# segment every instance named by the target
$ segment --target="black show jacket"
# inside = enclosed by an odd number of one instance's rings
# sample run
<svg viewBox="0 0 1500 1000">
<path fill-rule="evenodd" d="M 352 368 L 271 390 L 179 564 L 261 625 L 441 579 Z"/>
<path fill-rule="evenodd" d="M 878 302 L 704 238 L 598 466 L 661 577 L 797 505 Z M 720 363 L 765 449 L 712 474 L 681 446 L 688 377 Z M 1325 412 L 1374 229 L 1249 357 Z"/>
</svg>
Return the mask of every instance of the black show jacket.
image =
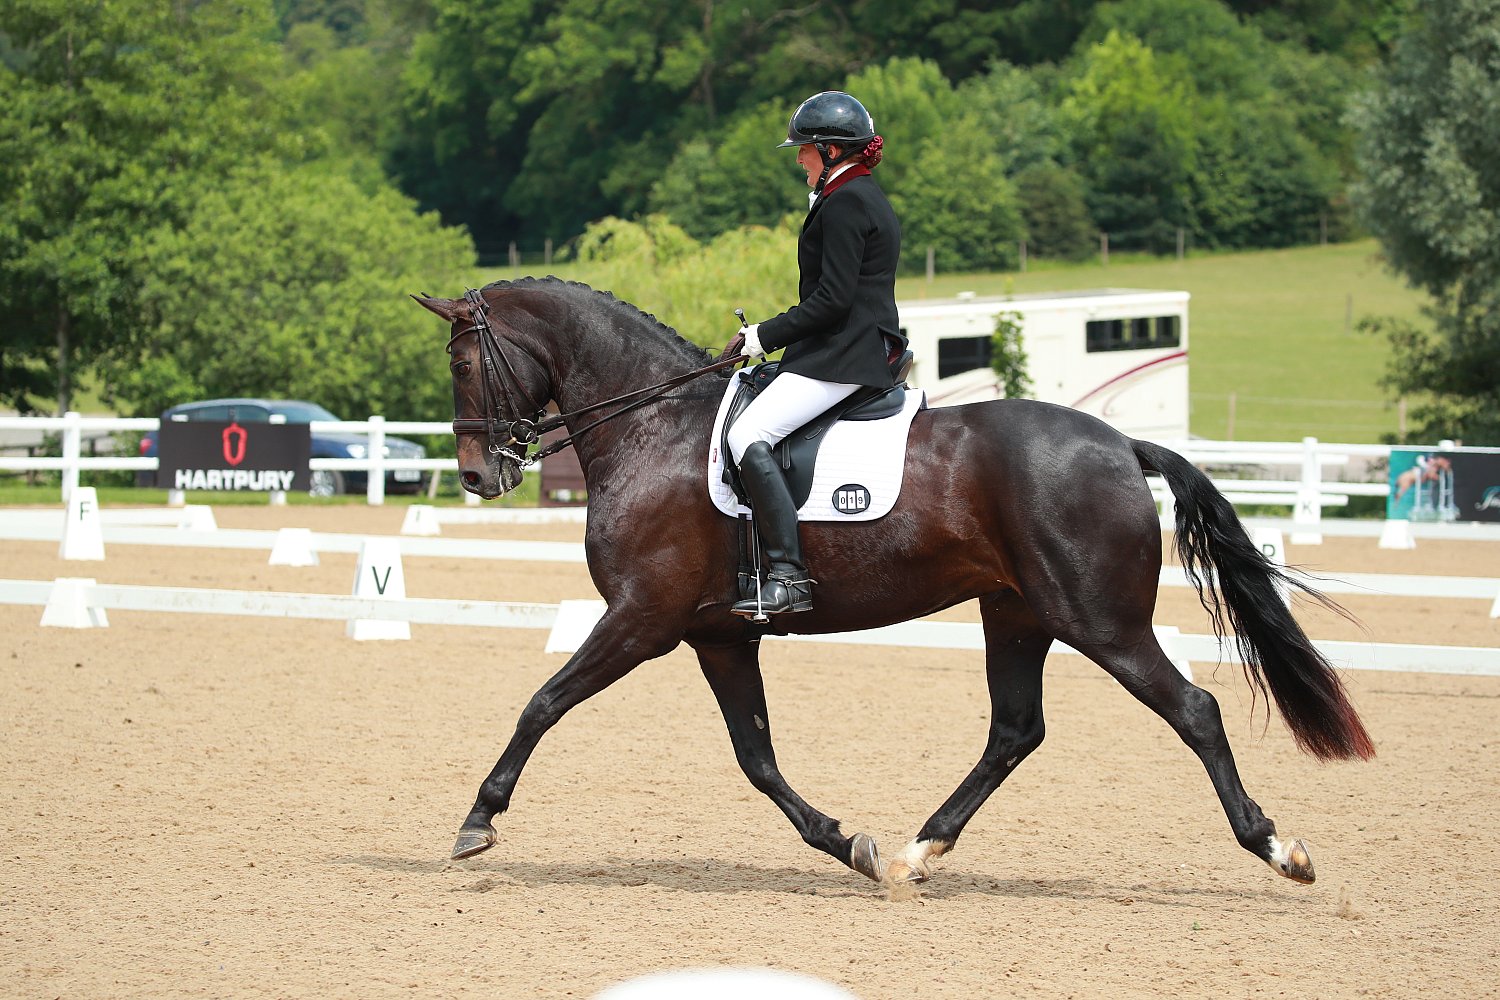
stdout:
<svg viewBox="0 0 1500 1000">
<path fill-rule="evenodd" d="M 768 353 L 785 346 L 781 369 L 824 381 L 883 387 L 893 384 L 881 335 L 900 336 L 894 289 L 901 237 L 899 221 L 875 178 L 865 173 L 847 181 L 819 199 L 805 220 L 798 243 L 800 304 L 759 325 L 760 342 Z"/>
</svg>

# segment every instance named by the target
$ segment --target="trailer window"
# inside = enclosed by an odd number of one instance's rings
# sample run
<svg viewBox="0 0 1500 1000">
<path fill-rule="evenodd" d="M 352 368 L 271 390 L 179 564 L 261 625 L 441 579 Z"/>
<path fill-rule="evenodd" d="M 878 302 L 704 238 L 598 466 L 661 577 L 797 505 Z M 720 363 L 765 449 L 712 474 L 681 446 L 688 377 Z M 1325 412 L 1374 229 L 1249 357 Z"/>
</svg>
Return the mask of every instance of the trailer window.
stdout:
<svg viewBox="0 0 1500 1000">
<path fill-rule="evenodd" d="M 943 379 L 969 371 L 989 367 L 991 355 L 991 336 L 971 337 L 945 338 L 938 341 L 938 378 Z"/>
<path fill-rule="evenodd" d="M 1126 318 L 1088 321 L 1086 325 L 1086 349 L 1089 353 L 1110 351 L 1154 349 L 1180 346 L 1180 317 L 1176 316 Z"/>
</svg>

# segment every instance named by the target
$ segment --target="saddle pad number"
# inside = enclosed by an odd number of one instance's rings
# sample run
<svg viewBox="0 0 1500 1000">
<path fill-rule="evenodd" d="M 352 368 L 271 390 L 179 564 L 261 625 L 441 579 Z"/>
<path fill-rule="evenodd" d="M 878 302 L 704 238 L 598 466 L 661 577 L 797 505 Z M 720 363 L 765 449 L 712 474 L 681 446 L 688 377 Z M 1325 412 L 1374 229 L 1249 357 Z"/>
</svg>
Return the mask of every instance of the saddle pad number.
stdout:
<svg viewBox="0 0 1500 1000">
<path fill-rule="evenodd" d="M 841 514 L 861 514 L 869 508 L 871 501 L 871 494 L 865 487 L 855 484 L 847 484 L 834 491 L 832 498 L 832 507 Z"/>
</svg>

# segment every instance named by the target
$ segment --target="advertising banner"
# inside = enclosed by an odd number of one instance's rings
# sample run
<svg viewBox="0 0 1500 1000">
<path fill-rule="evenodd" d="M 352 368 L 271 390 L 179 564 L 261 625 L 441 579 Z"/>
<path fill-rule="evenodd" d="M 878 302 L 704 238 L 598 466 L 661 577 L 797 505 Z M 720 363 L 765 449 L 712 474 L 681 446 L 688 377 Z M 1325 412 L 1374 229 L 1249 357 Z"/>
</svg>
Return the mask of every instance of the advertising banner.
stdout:
<svg viewBox="0 0 1500 1000">
<path fill-rule="evenodd" d="M 1500 523 L 1500 449 L 1449 449 L 1396 447 L 1391 450 L 1389 474 L 1390 493 L 1387 503 L 1387 518 L 1415 521 L 1471 521 Z"/>
<path fill-rule="evenodd" d="M 184 490 L 273 491 L 308 490 L 310 483 L 311 434 L 308 424 L 285 424 L 163 421 L 159 432 L 157 488 Z"/>
</svg>

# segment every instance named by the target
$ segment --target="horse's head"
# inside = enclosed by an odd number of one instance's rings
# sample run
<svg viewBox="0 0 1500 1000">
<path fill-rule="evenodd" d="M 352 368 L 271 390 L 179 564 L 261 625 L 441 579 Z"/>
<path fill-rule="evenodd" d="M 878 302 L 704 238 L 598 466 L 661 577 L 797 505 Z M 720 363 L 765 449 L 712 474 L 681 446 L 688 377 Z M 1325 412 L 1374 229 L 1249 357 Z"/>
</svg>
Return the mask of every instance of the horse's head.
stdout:
<svg viewBox="0 0 1500 1000">
<path fill-rule="evenodd" d="M 455 410 L 454 426 L 460 479 L 463 489 L 491 500 L 513 490 L 521 481 L 527 447 L 537 439 L 536 426 L 551 395 L 544 369 L 492 325 L 489 306 L 481 292 L 469 290 L 461 300 L 412 296 L 420 305 L 451 323 L 451 336 L 448 344 Z"/>
</svg>

